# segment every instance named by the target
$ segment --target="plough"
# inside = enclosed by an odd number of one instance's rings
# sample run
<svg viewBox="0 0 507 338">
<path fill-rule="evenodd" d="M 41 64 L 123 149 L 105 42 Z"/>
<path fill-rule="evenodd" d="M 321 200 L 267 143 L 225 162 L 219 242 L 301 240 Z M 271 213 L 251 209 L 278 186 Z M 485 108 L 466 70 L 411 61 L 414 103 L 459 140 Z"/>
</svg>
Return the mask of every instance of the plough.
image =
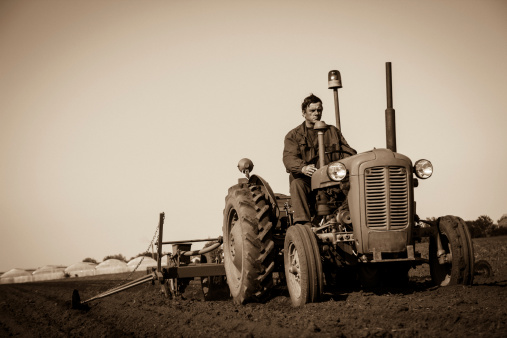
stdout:
<svg viewBox="0 0 507 338">
<path fill-rule="evenodd" d="M 73 290 L 72 301 L 72 308 L 77 309 L 81 308 L 90 302 L 113 295 L 141 284 L 150 282 L 153 284 L 158 281 L 161 287 L 161 291 L 166 297 L 173 298 L 181 296 L 189 282 L 196 277 L 200 277 L 201 281 L 201 285 L 206 299 L 210 298 L 217 293 L 215 291 L 221 290 L 222 295 L 227 285 L 225 278 L 225 273 L 224 264 L 220 262 L 211 262 L 209 253 L 217 249 L 222 245 L 223 241 L 222 237 L 202 239 L 171 241 L 163 242 L 163 230 L 165 215 L 164 213 L 160 213 L 158 229 L 157 252 L 157 267 L 147 267 L 147 275 L 112 288 L 108 290 L 83 301 L 81 299 L 78 290 Z M 172 245 L 172 253 L 168 254 L 167 266 L 162 266 L 162 249 L 164 245 Z M 217 242 L 200 250 L 191 250 L 191 243 L 204 241 L 209 242 Z M 190 256 L 201 255 L 201 263 L 190 263 Z"/>
</svg>

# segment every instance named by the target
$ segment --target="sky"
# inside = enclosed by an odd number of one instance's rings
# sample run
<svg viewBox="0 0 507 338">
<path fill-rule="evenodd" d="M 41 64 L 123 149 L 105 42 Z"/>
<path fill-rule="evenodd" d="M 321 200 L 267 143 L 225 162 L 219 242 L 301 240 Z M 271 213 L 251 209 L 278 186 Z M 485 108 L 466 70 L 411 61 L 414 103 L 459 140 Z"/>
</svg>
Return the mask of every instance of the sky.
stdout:
<svg viewBox="0 0 507 338">
<path fill-rule="evenodd" d="M 30 269 L 50 264 L 67 266 L 91 257 L 100 262 L 106 255 L 121 254 L 129 258 L 149 249 L 162 211 L 166 214 L 163 241 L 219 237 L 222 233 L 224 201 L 228 188 L 243 176 L 236 167 L 239 160 L 248 156 L 255 165 L 253 172 L 267 180 L 275 192 L 288 194 L 288 178 L 282 162 L 283 138 L 289 130 L 302 123 L 301 102 L 311 92 L 323 99 L 323 121 L 335 124 L 333 94 L 327 87 L 327 73 L 335 69 L 341 72 L 343 86 L 339 92 L 342 131 L 349 144 L 359 152 L 386 147 L 385 126 L 386 93 L 385 62 L 392 62 L 393 102 L 396 113 L 397 151 L 415 160 L 424 158 L 433 162 L 434 175 L 416 188 L 417 213 L 421 218 L 455 215 L 469 221 L 486 214 L 496 222 L 507 210 L 507 150 L 507 2 L 499 0 L 429 1 L 193 1 L 54 1 L 3 0 L 0 9 L 0 272 L 15 268 Z"/>
</svg>

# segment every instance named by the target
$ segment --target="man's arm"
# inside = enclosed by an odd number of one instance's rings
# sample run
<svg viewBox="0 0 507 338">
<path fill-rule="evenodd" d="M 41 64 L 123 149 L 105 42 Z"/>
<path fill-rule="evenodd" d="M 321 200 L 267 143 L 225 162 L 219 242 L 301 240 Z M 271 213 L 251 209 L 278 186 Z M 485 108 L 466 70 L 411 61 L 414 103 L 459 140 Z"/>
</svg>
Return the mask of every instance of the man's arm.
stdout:
<svg viewBox="0 0 507 338">
<path fill-rule="evenodd" d="M 303 160 L 299 149 L 299 145 L 297 141 L 292 137 L 291 133 L 286 135 L 284 140 L 283 161 L 284 164 L 288 173 L 297 174 L 302 174 L 302 168 L 307 165 Z"/>
</svg>

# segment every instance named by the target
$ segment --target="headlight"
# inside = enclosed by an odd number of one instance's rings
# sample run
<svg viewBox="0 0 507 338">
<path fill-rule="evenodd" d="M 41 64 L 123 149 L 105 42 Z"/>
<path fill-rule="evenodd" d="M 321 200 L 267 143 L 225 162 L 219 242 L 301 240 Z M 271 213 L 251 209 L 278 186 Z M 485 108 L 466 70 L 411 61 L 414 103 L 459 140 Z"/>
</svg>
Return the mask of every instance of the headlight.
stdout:
<svg viewBox="0 0 507 338">
<path fill-rule="evenodd" d="M 330 179 L 334 181 L 340 181 L 344 179 L 347 173 L 347 169 L 346 168 L 342 163 L 338 162 L 334 162 L 329 165 L 327 169 L 327 173 Z"/>
<path fill-rule="evenodd" d="M 415 174 L 418 178 L 425 179 L 429 178 L 432 175 L 433 171 L 433 167 L 431 162 L 427 160 L 423 159 L 416 161 L 415 165 L 414 166 L 414 170 Z"/>
</svg>

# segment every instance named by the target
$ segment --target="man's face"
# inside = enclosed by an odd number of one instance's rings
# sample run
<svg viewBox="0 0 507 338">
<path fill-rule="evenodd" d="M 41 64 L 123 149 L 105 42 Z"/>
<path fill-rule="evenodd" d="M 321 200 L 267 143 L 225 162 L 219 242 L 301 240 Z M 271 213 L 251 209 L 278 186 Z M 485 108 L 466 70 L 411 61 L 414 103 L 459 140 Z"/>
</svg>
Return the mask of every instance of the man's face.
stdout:
<svg viewBox="0 0 507 338">
<path fill-rule="evenodd" d="M 308 106 L 303 114 L 304 117 L 306 121 L 306 125 L 309 127 L 313 127 L 314 123 L 321 120 L 323 110 L 322 103 L 318 102 L 319 103 L 312 103 Z"/>
</svg>

